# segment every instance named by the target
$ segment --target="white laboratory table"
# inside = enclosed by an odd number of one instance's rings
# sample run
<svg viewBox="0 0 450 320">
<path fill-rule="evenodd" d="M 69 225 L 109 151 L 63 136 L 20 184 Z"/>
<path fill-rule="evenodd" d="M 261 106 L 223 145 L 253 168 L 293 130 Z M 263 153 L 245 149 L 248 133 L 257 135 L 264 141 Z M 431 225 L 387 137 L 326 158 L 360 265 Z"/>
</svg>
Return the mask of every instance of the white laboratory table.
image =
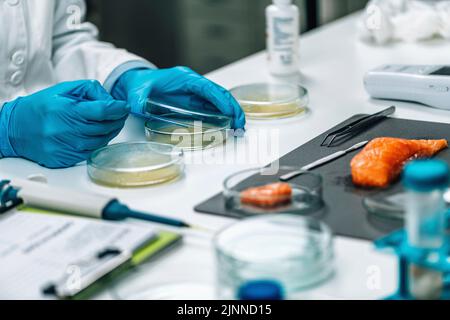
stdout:
<svg viewBox="0 0 450 320">
<path fill-rule="evenodd" d="M 259 159 L 259 163 L 242 161 L 237 155 L 245 153 L 251 143 L 249 137 L 236 140 L 236 151 L 227 153 L 224 157 L 218 156 L 220 149 L 188 154 L 186 159 L 188 163 L 185 177 L 174 183 L 157 187 L 123 190 L 100 187 L 89 181 L 84 165 L 62 170 L 48 170 L 22 159 L 5 159 L 0 161 L 0 177 L 16 176 L 23 177 L 38 173 L 46 175 L 52 185 L 111 195 L 119 198 L 134 208 L 149 211 L 183 219 L 189 222 L 218 230 L 234 222 L 229 219 L 201 214 L 194 212 L 193 207 L 221 190 L 223 180 L 230 174 L 239 170 L 268 163 L 287 153 L 356 113 L 372 113 L 382 109 L 392 103 L 370 100 L 364 90 L 362 81 L 365 71 L 384 63 L 427 64 L 449 64 L 450 43 L 435 40 L 418 44 L 393 44 L 382 48 L 359 42 L 356 31 L 357 15 L 353 15 L 304 35 L 301 41 L 301 72 L 300 83 L 309 89 L 311 114 L 301 119 L 269 123 L 248 122 L 248 132 L 260 130 L 279 130 L 279 152 Z M 395 289 L 397 280 L 395 259 L 388 255 L 376 252 L 370 242 L 339 237 L 335 238 L 336 274 L 330 281 L 299 296 L 306 299 L 377 299 L 392 293 Z M 187 231 L 183 245 L 152 262 L 145 264 L 124 280 L 99 295 L 99 299 L 118 298 L 130 298 L 152 288 L 169 284 L 195 283 L 210 286 L 214 285 L 215 279 L 214 253 L 210 235 Z M 266 57 L 264 53 L 260 53 L 209 74 L 209 78 L 228 88 L 247 83 L 276 80 L 269 77 L 266 67 Z M 397 117 L 450 123 L 450 112 L 432 109 L 410 103 L 399 103 Z M 125 129 L 115 141 L 140 140 L 145 139 L 142 121 L 130 118 Z M 183 295 L 189 297 L 189 292 Z"/>
</svg>

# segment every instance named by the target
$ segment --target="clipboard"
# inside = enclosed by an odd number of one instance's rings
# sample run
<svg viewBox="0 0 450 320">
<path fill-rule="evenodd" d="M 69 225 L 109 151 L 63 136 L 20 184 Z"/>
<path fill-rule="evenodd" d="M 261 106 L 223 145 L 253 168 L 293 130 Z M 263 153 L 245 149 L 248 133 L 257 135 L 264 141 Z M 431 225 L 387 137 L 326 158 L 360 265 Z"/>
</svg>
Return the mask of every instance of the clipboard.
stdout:
<svg viewBox="0 0 450 320">
<path fill-rule="evenodd" d="M 128 272 L 142 264 L 157 258 L 177 245 L 181 244 L 182 236 L 179 234 L 164 231 L 159 233 L 158 238 L 154 241 L 138 250 L 128 259 L 121 265 L 107 274 L 99 278 L 92 284 L 71 297 L 60 298 L 58 299 L 81 300 L 86 300 L 105 289 L 112 282 L 119 279 L 127 274 Z"/>
<path fill-rule="evenodd" d="M 52 296 L 62 300 L 86 300 L 104 289 L 112 282 L 127 274 L 127 272 L 136 267 L 155 258 L 181 242 L 182 236 L 178 234 L 170 232 L 160 232 L 156 239 L 145 245 L 133 253 L 123 252 L 115 248 L 108 248 L 91 257 L 87 261 L 87 270 L 83 275 L 83 285 L 78 288 L 71 286 L 71 283 L 67 276 L 62 278 L 56 282 L 50 283 L 42 289 L 44 295 Z M 95 270 L 96 266 L 101 269 Z"/>
<path fill-rule="evenodd" d="M 76 255 L 75 261 L 71 261 L 72 256 L 69 251 L 65 258 L 64 267 L 60 274 L 58 267 L 54 269 L 51 277 L 33 288 L 42 292 L 42 297 L 53 299 L 75 300 L 88 299 L 103 289 L 113 281 L 127 274 L 127 272 L 145 262 L 155 258 L 182 241 L 182 235 L 170 232 L 161 232 L 147 229 L 141 226 L 127 225 L 123 226 L 113 223 L 90 219 L 75 217 L 69 217 L 57 213 L 27 208 L 18 208 L 17 211 L 10 211 L 0 215 L 1 221 L 5 218 L 11 217 L 13 221 L 28 221 L 28 215 L 34 215 L 33 219 L 40 221 L 49 220 L 53 222 L 52 215 L 60 220 L 77 221 L 89 226 L 94 225 L 104 227 L 111 227 L 120 231 L 127 229 L 133 240 L 134 246 L 128 247 L 122 243 L 121 247 L 106 246 L 109 242 L 97 242 L 99 250 L 94 248 L 89 255 Z M 67 271 L 71 266 L 76 267 L 76 277 L 71 277 L 75 274 Z M 132 230 L 142 235 L 136 237 Z"/>
</svg>

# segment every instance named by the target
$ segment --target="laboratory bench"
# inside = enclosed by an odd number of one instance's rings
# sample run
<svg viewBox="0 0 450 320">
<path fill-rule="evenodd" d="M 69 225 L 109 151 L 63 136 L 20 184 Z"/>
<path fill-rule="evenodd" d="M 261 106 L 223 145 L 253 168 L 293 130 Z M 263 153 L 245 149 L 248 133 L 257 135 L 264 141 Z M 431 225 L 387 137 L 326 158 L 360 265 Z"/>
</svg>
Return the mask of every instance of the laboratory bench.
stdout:
<svg viewBox="0 0 450 320">
<path fill-rule="evenodd" d="M 364 43 L 358 39 L 356 26 L 359 15 L 354 14 L 303 35 L 301 41 L 301 76 L 296 80 L 309 89 L 311 113 L 305 118 L 270 123 L 248 121 L 248 130 L 279 129 L 279 155 L 273 154 L 262 160 L 266 164 L 291 151 L 355 114 L 379 112 L 393 102 L 370 100 L 363 87 L 363 77 L 366 71 L 385 63 L 422 64 L 449 64 L 448 55 L 450 43 L 436 40 L 420 43 L 401 43 L 380 47 Z M 239 138 L 235 153 L 227 153 L 222 160 L 225 164 L 214 164 L 218 149 L 186 154 L 187 168 L 183 178 L 173 183 L 151 188 L 131 189 L 111 189 L 95 185 L 88 178 L 85 165 L 61 170 L 48 170 L 30 162 L 19 159 L 4 159 L 0 161 L 0 177 L 14 176 L 25 177 L 32 174 L 45 174 L 50 184 L 115 196 L 134 208 L 179 218 L 217 231 L 234 222 L 230 219 L 196 213 L 193 208 L 199 203 L 221 191 L 223 180 L 234 172 L 252 167 L 257 164 L 234 161 L 237 154 L 246 152 L 249 142 L 248 138 Z M 387 254 L 377 252 L 371 242 L 341 237 L 335 237 L 336 272 L 333 278 L 319 286 L 303 293 L 299 298 L 310 299 L 380 299 L 396 291 L 397 271 L 395 258 Z M 137 297 L 140 293 L 161 285 L 194 283 L 213 286 L 215 282 L 215 270 L 214 253 L 211 234 L 198 231 L 183 231 L 185 236 L 183 244 L 155 260 L 141 266 L 124 279 L 101 293 L 97 298 L 101 299 Z M 267 73 L 265 52 L 261 52 L 206 75 L 212 80 L 228 88 L 251 82 L 274 81 Z M 428 108 L 411 103 L 395 102 L 397 109 L 396 117 L 450 123 L 450 112 Z M 143 122 L 130 117 L 125 129 L 114 142 L 145 139 Z"/>
</svg>

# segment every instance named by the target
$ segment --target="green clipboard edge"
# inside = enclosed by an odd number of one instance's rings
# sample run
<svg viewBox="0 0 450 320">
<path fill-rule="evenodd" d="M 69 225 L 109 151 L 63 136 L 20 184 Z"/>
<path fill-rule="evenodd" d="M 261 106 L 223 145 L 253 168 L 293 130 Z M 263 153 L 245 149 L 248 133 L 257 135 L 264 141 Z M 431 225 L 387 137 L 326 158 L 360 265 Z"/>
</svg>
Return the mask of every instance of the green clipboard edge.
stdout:
<svg viewBox="0 0 450 320">
<path fill-rule="evenodd" d="M 72 298 L 72 300 L 86 300 L 103 290 L 114 281 L 119 279 L 121 276 L 125 276 L 127 272 L 145 262 L 150 261 L 179 243 L 182 238 L 180 234 L 169 232 L 160 232 L 157 238 L 144 245 L 134 253 L 132 259 L 109 274 L 97 281 L 92 285 Z"/>
<path fill-rule="evenodd" d="M 120 277 L 125 275 L 129 270 L 155 258 L 176 245 L 180 243 L 182 239 L 182 235 L 176 233 L 165 231 L 160 231 L 157 237 L 144 244 L 134 252 L 131 259 L 109 274 L 99 279 L 93 284 L 70 299 L 73 300 L 86 300 L 103 290 L 112 282 Z M 21 206 L 16 210 L 33 214 L 45 214 L 64 215 L 58 213 L 32 208 Z"/>
</svg>

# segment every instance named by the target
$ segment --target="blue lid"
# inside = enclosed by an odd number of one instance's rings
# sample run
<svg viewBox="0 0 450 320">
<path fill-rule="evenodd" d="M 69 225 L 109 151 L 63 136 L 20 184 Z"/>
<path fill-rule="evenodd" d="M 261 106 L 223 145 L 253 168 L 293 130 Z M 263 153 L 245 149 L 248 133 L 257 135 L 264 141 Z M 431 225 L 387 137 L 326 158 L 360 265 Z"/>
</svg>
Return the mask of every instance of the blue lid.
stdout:
<svg viewBox="0 0 450 320">
<path fill-rule="evenodd" d="M 449 167 L 446 162 L 439 160 L 419 160 L 409 163 L 406 167 L 404 173 L 403 182 L 406 188 L 421 192 L 431 191 L 435 189 L 444 189 L 449 186 L 450 176 L 450 172 Z"/>
<path fill-rule="evenodd" d="M 278 282 L 269 280 L 259 280 L 257 281 L 251 281 L 246 283 L 241 286 L 238 292 L 238 299 L 246 301 L 268 301 L 283 300 L 283 291 L 282 287 Z"/>
</svg>

